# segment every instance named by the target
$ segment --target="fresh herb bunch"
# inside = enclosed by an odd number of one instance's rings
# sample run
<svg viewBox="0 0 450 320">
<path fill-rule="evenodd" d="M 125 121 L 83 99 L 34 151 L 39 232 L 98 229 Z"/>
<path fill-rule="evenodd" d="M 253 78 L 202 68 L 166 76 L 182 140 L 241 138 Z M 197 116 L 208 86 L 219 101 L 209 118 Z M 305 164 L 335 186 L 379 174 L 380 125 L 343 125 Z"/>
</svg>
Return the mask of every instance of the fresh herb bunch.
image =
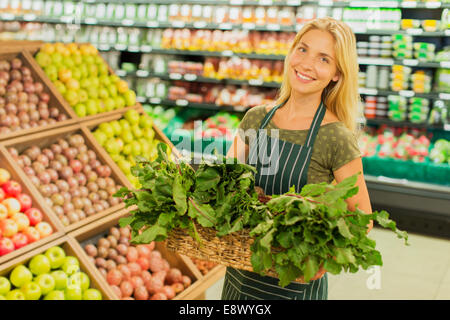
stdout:
<svg viewBox="0 0 450 320">
<path fill-rule="evenodd" d="M 390 220 L 388 213 L 384 211 L 367 214 L 358 209 L 349 211 L 345 200 L 359 192 L 356 183 L 357 175 L 348 178 L 336 185 L 323 183 L 305 185 L 300 194 L 294 192 L 294 188 L 282 195 L 265 196 L 255 188 L 255 168 L 234 160 L 218 157 L 217 163 L 202 163 L 196 172 L 188 164 L 171 162 L 167 155 L 167 145 L 161 143 L 157 146 L 158 158 L 151 162 L 143 158 L 137 158 L 137 164 L 132 169 L 132 174 L 138 178 L 143 188 L 136 190 L 121 188 L 114 196 L 123 198 L 127 207 L 136 206 L 131 215 L 120 220 L 120 226 L 131 225 L 133 243 L 146 243 L 165 240 L 174 228 L 186 229 L 193 238 L 200 242 L 195 223 L 208 228 L 214 228 L 218 237 L 246 229 L 255 240 L 251 247 L 252 254 L 251 261 L 254 271 L 263 274 L 274 268 L 280 279 L 279 284 L 285 286 L 301 276 L 306 283 L 315 275 L 321 266 L 334 275 L 344 271 L 356 272 L 361 266 L 364 270 L 373 265 L 382 265 L 381 255 L 375 248 L 375 241 L 367 238 L 367 227 L 371 220 L 377 221 L 381 226 L 392 230 L 407 243 L 408 235 L 404 232 L 398 230 L 394 221 Z"/>
<path fill-rule="evenodd" d="M 375 248 L 375 241 L 367 237 L 367 228 L 371 220 L 376 220 L 382 227 L 392 229 L 399 238 L 403 238 L 407 244 L 408 235 L 404 232 L 398 230 L 394 221 L 390 220 L 387 211 L 375 212 L 367 215 L 358 208 L 354 211 L 349 211 L 345 200 L 358 192 L 358 188 L 355 184 L 358 176 L 354 175 L 333 186 L 326 183 L 305 185 L 300 194 L 295 193 L 293 188 L 284 195 L 274 195 L 270 201 L 266 203 L 268 209 L 275 217 L 267 219 L 251 230 L 250 235 L 256 238 L 251 248 L 252 252 L 251 260 L 254 271 L 262 274 L 274 267 L 279 277 L 279 285 L 285 286 L 295 279 L 302 277 L 306 283 L 316 274 L 321 266 L 331 274 L 339 274 L 343 270 L 347 272 L 357 272 L 360 266 L 364 269 L 374 265 L 382 265 L 381 254 Z"/>
</svg>

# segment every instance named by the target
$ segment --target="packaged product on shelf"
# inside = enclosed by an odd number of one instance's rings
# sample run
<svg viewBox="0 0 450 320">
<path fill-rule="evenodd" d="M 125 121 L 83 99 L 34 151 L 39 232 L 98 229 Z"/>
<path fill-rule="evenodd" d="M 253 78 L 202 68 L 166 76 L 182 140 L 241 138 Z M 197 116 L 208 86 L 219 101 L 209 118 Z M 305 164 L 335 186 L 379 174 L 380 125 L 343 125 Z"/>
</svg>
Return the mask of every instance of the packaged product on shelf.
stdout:
<svg viewBox="0 0 450 320">
<path fill-rule="evenodd" d="M 377 137 L 374 136 L 364 131 L 358 140 L 358 144 L 360 148 L 363 157 L 370 157 L 375 155 L 376 153 L 378 143 L 377 141 Z"/>
<path fill-rule="evenodd" d="M 283 26 L 292 26 L 294 23 L 295 17 L 295 13 L 294 8 L 290 7 L 283 7 L 279 12 L 280 19 L 280 24 Z"/>
<path fill-rule="evenodd" d="M 450 69 L 439 68 L 436 70 L 435 79 L 436 89 L 439 91 L 446 92 L 450 92 Z"/>
<path fill-rule="evenodd" d="M 155 4 L 150 3 L 149 5 L 148 3 L 147 15 L 147 19 L 145 20 L 153 22 L 154 21 L 158 21 L 160 7 Z"/>
<path fill-rule="evenodd" d="M 417 70 L 412 74 L 411 79 L 411 87 L 414 92 L 421 93 L 429 93 L 431 90 L 432 82 L 432 78 L 430 74 L 430 72 L 422 70 Z"/>
<path fill-rule="evenodd" d="M 388 98 L 389 109 L 388 114 L 389 119 L 396 121 L 403 121 L 406 119 L 407 109 L 407 100 L 406 98 L 401 96 L 389 95 Z"/>
<path fill-rule="evenodd" d="M 217 6 L 213 12 L 212 22 L 216 24 L 228 23 L 229 21 L 229 7 L 225 6 Z"/>
<path fill-rule="evenodd" d="M 391 79 L 390 86 L 393 91 L 399 91 L 408 89 L 408 82 L 409 76 L 413 70 L 409 67 L 408 67 L 400 65 L 394 65 L 392 66 Z"/>
<path fill-rule="evenodd" d="M 428 120 L 428 124 L 441 124 L 439 125 L 450 123 L 450 106 L 449 101 L 438 100 L 434 100 L 432 109 L 429 116 Z"/>
<path fill-rule="evenodd" d="M 401 22 L 401 29 L 405 30 L 414 28 L 415 29 L 420 28 L 421 26 L 421 21 L 417 19 L 402 19 Z"/>
<path fill-rule="evenodd" d="M 371 118 L 375 118 L 376 116 L 376 109 L 377 97 L 375 96 L 366 96 L 365 99 L 365 103 L 364 116 L 369 119 Z"/>
<path fill-rule="evenodd" d="M 167 5 L 159 5 L 158 8 L 158 12 L 157 21 L 160 22 L 168 22 L 169 18 L 169 6 Z"/>
<path fill-rule="evenodd" d="M 254 21 L 255 25 L 259 26 L 263 26 L 266 25 L 267 22 L 266 9 L 267 8 L 259 6 L 255 8 L 254 13 Z"/>
<path fill-rule="evenodd" d="M 373 65 L 369 65 L 368 67 L 367 65 L 366 78 L 366 82 L 365 84 L 366 88 L 377 88 L 378 67 L 379 66 Z"/>
<path fill-rule="evenodd" d="M 436 163 L 441 164 L 446 163 L 450 165 L 450 141 L 449 141 L 445 139 L 439 139 L 437 140 L 436 140 L 433 147 L 430 152 L 429 157 L 434 163 Z"/>
<path fill-rule="evenodd" d="M 428 20 L 423 20 L 421 23 L 422 28 L 427 32 L 435 32 L 440 29 L 440 22 L 439 20 L 435 20 L 427 19 Z"/>
</svg>

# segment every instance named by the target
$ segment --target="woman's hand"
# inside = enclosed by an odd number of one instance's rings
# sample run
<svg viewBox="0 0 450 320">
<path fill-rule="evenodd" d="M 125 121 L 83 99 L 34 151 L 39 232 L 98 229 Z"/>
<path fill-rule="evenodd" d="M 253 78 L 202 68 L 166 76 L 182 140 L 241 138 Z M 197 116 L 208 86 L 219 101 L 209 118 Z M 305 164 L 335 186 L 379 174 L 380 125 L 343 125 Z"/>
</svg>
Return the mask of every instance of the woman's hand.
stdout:
<svg viewBox="0 0 450 320">
<path fill-rule="evenodd" d="M 327 271 L 323 268 L 323 264 L 319 269 L 317 273 L 310 279 L 310 281 L 315 280 L 317 280 L 323 277 Z M 299 281 L 301 283 L 306 284 L 302 275 L 297 281 Z"/>
</svg>

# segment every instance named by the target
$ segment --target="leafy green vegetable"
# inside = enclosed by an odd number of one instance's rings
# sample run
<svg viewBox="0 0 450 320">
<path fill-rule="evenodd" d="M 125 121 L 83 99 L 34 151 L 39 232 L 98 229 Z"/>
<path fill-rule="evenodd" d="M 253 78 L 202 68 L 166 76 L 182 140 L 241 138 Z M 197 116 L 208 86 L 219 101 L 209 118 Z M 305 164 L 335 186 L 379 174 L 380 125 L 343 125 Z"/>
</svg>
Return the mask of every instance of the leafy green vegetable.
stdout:
<svg viewBox="0 0 450 320">
<path fill-rule="evenodd" d="M 322 266 L 330 273 L 355 272 L 361 267 L 365 269 L 373 265 L 382 265 L 381 255 L 375 248 L 375 241 L 367 237 L 367 227 L 371 220 L 377 221 L 382 227 L 390 229 L 407 244 L 408 236 L 406 232 L 398 230 L 394 221 L 390 220 L 387 212 L 383 211 L 366 214 L 360 210 L 349 211 L 345 200 L 359 192 L 356 185 L 357 175 L 348 178 L 336 185 L 323 183 L 306 185 L 298 195 L 292 187 L 287 193 L 281 195 L 265 196 L 255 186 L 254 178 L 256 171 L 254 167 L 219 157 L 216 163 L 202 163 L 196 172 L 187 164 L 170 162 L 166 153 L 167 146 L 161 143 L 157 146 L 158 157 L 153 163 L 141 158 L 136 159 L 137 165 L 132 168 L 132 172 L 139 180 L 143 189 L 135 190 L 121 188 L 115 196 L 123 198 L 127 207 L 136 206 L 131 216 L 119 220 L 121 226 L 130 225 L 132 229 L 132 243 L 147 243 L 166 239 L 174 228 L 186 229 L 193 238 L 200 242 L 195 223 L 207 228 L 213 228 L 219 237 L 246 229 L 253 238 L 251 262 L 254 271 L 264 275 L 270 270 L 275 270 L 279 277 L 279 285 L 284 286 L 302 276 L 305 282 L 310 281 Z"/>
</svg>

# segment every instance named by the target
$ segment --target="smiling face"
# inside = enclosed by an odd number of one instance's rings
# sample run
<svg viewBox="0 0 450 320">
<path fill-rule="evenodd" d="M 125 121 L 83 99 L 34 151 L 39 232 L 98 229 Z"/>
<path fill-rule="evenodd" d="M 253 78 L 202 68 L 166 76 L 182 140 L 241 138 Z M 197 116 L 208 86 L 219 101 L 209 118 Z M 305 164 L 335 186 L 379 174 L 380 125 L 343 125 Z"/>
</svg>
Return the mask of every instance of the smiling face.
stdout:
<svg viewBox="0 0 450 320">
<path fill-rule="evenodd" d="M 333 37 L 329 32 L 316 29 L 312 29 L 304 34 L 297 45 L 292 52 L 289 63 L 289 79 L 293 93 L 305 95 L 321 95 L 323 91 L 331 81 L 337 81 L 339 78 L 336 62 L 335 49 L 335 41 Z"/>
</svg>

